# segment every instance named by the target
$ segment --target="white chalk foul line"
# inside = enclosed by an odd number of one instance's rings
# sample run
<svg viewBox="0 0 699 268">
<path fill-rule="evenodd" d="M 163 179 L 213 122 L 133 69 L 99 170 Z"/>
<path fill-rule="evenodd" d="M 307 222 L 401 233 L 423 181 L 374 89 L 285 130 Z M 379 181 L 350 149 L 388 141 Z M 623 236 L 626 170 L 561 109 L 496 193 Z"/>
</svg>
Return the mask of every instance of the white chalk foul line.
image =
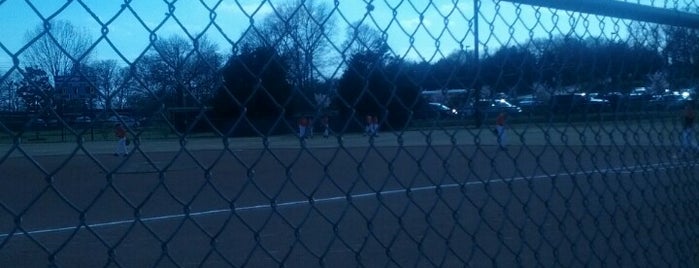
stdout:
<svg viewBox="0 0 699 268">
<path fill-rule="evenodd" d="M 424 186 L 405 189 L 398 189 L 342 196 L 314 199 L 311 201 L 307 200 L 293 201 L 276 204 L 269 204 L 238 207 L 234 209 L 236 212 L 263 209 L 270 209 L 274 207 L 288 207 L 300 205 L 307 205 L 311 203 L 322 203 L 354 199 L 358 199 L 376 196 L 400 194 L 408 192 L 416 192 L 447 188 L 453 188 L 487 184 L 492 183 L 508 183 L 525 180 L 536 180 L 563 177 L 571 177 L 580 175 L 603 174 L 609 173 L 620 174 L 628 174 L 640 172 L 651 168 L 654 170 L 661 170 L 684 167 L 696 167 L 698 163 L 692 162 L 686 162 L 668 163 L 661 163 L 623 167 L 608 168 L 557 174 L 546 174 L 531 176 L 527 176 L 471 181 L 460 184 L 456 183 L 450 184 Z M 26 231 L 18 231 L 11 233 L 0 234 L 0 238 L 4 239 L 9 236 L 33 235 L 51 233 L 73 231 L 87 227 L 92 228 L 101 228 L 115 226 L 132 224 L 138 221 L 143 222 L 151 222 L 193 217 L 230 213 L 232 209 L 218 209 L 212 210 L 182 214 L 175 214 L 160 216 L 143 218 L 139 220 L 124 220 L 76 226 L 45 229 Z"/>
</svg>

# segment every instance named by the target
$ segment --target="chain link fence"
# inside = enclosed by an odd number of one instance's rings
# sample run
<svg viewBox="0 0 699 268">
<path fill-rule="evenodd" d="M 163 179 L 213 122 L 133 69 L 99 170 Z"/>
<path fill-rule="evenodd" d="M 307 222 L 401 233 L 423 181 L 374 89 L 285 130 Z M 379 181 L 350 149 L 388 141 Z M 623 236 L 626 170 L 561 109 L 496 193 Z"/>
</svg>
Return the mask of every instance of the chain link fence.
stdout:
<svg viewBox="0 0 699 268">
<path fill-rule="evenodd" d="M 530 0 L 331 1 L 317 0 L 264 1 L 220 0 L 126 1 L 115 3 L 75 0 L 55 3 L 9 0 L 0 2 L 0 21 L 12 26 L 0 33 L 0 267 L 270 267 L 365 267 L 511 267 L 696 267 L 699 263 L 699 190 L 696 161 L 699 156 L 694 111 L 699 70 L 699 7 L 694 1 Z"/>
</svg>

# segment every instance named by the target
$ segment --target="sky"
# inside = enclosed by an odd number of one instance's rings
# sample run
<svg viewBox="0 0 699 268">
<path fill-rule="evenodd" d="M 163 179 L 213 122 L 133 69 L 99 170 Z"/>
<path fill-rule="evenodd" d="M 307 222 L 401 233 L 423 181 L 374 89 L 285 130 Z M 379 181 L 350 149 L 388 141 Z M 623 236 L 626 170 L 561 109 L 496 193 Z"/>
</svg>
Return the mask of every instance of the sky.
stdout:
<svg viewBox="0 0 699 268">
<path fill-rule="evenodd" d="M 118 59 L 123 65 L 137 58 L 147 47 L 153 34 L 159 38 L 188 34 L 192 36 L 203 34 L 218 44 L 222 53 L 228 53 L 243 31 L 253 23 L 259 23 L 264 17 L 273 13 L 271 6 L 287 0 L 124 0 L 0 0 L 0 72 L 13 66 L 12 56 L 22 51 L 30 38 L 27 33 L 43 23 L 44 19 L 69 21 L 85 29 L 96 43 L 94 50 L 96 59 Z M 394 55 L 415 60 L 435 61 L 459 49 L 471 50 L 474 46 L 473 19 L 473 0 L 349 0 L 337 1 L 337 7 L 332 0 L 314 0 L 318 3 L 324 3 L 333 9 L 333 16 L 339 28 L 330 37 L 337 46 L 344 41 L 347 25 L 362 20 L 367 24 L 385 32 Z M 481 52 L 492 51 L 503 45 L 521 44 L 532 38 L 571 34 L 581 36 L 601 36 L 605 38 L 615 38 L 614 34 L 625 31 L 625 22 L 620 20 L 533 7 L 492 0 L 481 0 L 479 46 Z M 665 1 L 643 0 L 646 4 L 667 5 Z M 119 59 L 115 49 L 126 57 L 126 61 Z M 103 34 L 101 23 L 106 25 L 107 34 Z M 667 0 L 676 3 L 688 0 Z M 640 0 L 625 0 L 633 3 Z M 110 47 L 108 40 L 116 47 Z"/>
</svg>

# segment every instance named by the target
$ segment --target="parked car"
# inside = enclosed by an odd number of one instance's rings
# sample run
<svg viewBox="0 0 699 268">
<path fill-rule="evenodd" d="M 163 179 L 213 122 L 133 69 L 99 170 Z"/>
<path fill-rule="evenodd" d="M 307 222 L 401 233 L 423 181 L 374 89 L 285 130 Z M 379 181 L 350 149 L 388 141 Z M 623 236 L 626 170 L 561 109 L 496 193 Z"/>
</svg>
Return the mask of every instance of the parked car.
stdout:
<svg viewBox="0 0 699 268">
<path fill-rule="evenodd" d="M 589 94 L 585 95 L 586 99 L 586 110 L 589 112 L 606 112 L 611 111 L 611 105 L 609 101 L 600 97 L 601 96 L 597 93 L 591 93 L 593 94 Z"/>
<path fill-rule="evenodd" d="M 75 118 L 74 122 L 76 123 L 83 124 L 90 123 L 92 122 L 92 118 L 88 116 L 79 116 Z"/>
<path fill-rule="evenodd" d="M 108 118 L 107 121 L 108 122 L 113 124 L 120 123 L 124 124 L 129 127 L 137 127 L 140 125 L 138 121 L 138 120 L 128 116 L 118 115 L 113 115 Z"/>
<path fill-rule="evenodd" d="M 625 104 L 627 100 L 627 98 L 623 93 L 616 91 L 612 92 L 609 92 L 600 97 L 601 98 L 608 101 L 611 109 L 614 111 L 620 111 L 624 109 L 625 109 Z"/>
<path fill-rule="evenodd" d="M 535 96 L 527 95 L 529 96 L 524 96 L 517 98 L 517 106 L 518 106 L 524 111 L 528 111 L 530 112 L 539 110 L 545 107 L 546 106 L 546 102 L 537 98 L 533 97 Z"/>
<path fill-rule="evenodd" d="M 656 96 L 651 100 L 649 102 L 649 108 L 654 110 L 663 111 L 674 111 L 683 109 L 686 103 L 692 99 L 685 96 L 678 94 L 667 94 L 665 95 L 660 95 Z"/>
<path fill-rule="evenodd" d="M 518 106 L 511 103 L 504 99 L 481 99 L 474 104 L 470 108 L 469 117 L 472 115 L 476 120 L 478 127 L 485 120 L 494 119 L 502 112 L 512 115 L 522 113 L 522 109 Z"/>
<path fill-rule="evenodd" d="M 646 98 L 652 95 L 650 93 L 645 87 L 636 87 L 629 92 L 629 97 L 633 98 L 635 97 Z"/>
<path fill-rule="evenodd" d="M 43 128 L 48 126 L 45 120 L 41 118 L 33 118 L 30 122 L 30 127 L 35 128 Z"/>
<path fill-rule="evenodd" d="M 415 113 L 415 118 L 420 119 L 453 119 L 458 117 L 459 113 L 456 109 L 451 108 L 441 103 L 430 102 L 418 108 Z"/>
<path fill-rule="evenodd" d="M 487 117 L 494 116 L 502 112 L 505 112 L 509 114 L 514 114 L 521 113 L 523 109 L 518 106 L 511 103 L 504 99 L 494 99 L 490 100 L 481 100 L 476 103 L 476 107 L 481 113 Z"/>
<path fill-rule="evenodd" d="M 567 94 L 555 95 L 551 97 L 550 104 L 551 111 L 557 113 L 572 113 L 595 112 L 611 111 L 611 106 L 608 100 L 598 98 L 594 97 L 590 97 L 583 93 L 578 93 L 574 94 Z"/>
</svg>

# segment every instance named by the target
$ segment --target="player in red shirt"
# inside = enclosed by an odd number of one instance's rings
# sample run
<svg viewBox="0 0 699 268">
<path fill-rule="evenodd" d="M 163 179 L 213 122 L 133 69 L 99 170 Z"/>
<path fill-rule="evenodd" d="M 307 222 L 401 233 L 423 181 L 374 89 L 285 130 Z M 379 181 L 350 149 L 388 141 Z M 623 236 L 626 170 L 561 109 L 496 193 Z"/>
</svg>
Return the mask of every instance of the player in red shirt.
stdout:
<svg viewBox="0 0 699 268">
<path fill-rule="evenodd" d="M 327 115 L 326 115 L 322 117 L 321 122 L 323 126 L 324 130 L 323 134 L 324 138 L 328 138 L 329 136 L 330 129 L 329 126 L 329 119 Z"/>
<path fill-rule="evenodd" d="M 496 126 L 495 124 L 498 145 L 501 150 L 506 150 L 506 143 L 507 145 L 506 138 L 505 128 L 506 126 L 507 115 L 505 112 L 501 112 L 496 119 Z"/>
<path fill-rule="evenodd" d="M 693 152 L 697 152 L 697 147 L 695 144 L 694 126 L 696 117 L 696 113 L 693 108 L 692 104 L 688 102 L 685 106 L 682 115 L 682 146 L 681 151 L 682 153 Z"/>
<path fill-rule="evenodd" d="M 298 121 L 299 133 L 298 132 L 299 138 L 304 139 L 308 136 L 307 135 L 306 131 L 309 123 L 307 118 L 305 116 L 301 116 Z"/>
<path fill-rule="evenodd" d="M 116 137 L 118 140 L 115 150 L 114 155 L 117 156 L 122 156 L 120 155 L 127 156 L 128 154 L 127 146 L 126 142 L 127 138 L 127 133 L 121 123 L 117 123 L 114 128 L 114 132 Z"/>
</svg>

